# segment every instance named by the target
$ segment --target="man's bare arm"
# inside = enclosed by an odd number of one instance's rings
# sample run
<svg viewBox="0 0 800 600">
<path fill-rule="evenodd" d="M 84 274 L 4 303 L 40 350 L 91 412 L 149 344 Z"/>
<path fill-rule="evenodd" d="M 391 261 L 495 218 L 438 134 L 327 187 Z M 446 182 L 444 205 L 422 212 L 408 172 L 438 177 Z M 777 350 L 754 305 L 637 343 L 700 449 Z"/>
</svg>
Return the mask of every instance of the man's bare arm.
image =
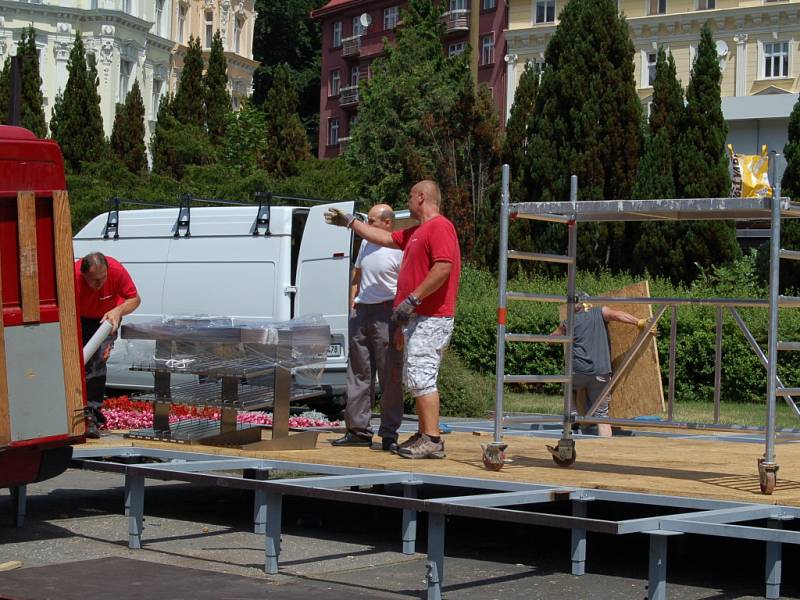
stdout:
<svg viewBox="0 0 800 600">
<path fill-rule="evenodd" d="M 603 317 L 606 322 L 617 322 L 634 325 L 638 325 L 640 319 L 624 311 L 612 309 L 606 306 L 602 306 L 602 313 Z"/>
<path fill-rule="evenodd" d="M 440 288 L 449 278 L 452 268 L 452 263 L 443 261 L 436 261 L 425 278 L 412 293 L 416 297 L 421 300 L 430 295 Z"/>
<path fill-rule="evenodd" d="M 377 227 L 371 226 L 356 219 L 352 223 L 350 227 L 354 232 L 364 239 L 368 241 L 387 248 L 399 249 L 399 247 L 394 241 L 390 232 Z"/>
<path fill-rule="evenodd" d="M 135 296 L 135 297 L 127 299 L 121 304 L 105 314 L 100 321 L 109 321 L 112 325 L 112 334 L 116 332 L 121 323 L 122 317 L 135 311 L 141 303 L 141 299 L 139 295 Z"/>
<path fill-rule="evenodd" d="M 361 278 L 361 268 L 353 268 L 353 274 L 351 279 L 350 292 L 350 307 L 353 308 L 355 303 L 355 299 L 358 294 L 359 287 Z"/>
</svg>

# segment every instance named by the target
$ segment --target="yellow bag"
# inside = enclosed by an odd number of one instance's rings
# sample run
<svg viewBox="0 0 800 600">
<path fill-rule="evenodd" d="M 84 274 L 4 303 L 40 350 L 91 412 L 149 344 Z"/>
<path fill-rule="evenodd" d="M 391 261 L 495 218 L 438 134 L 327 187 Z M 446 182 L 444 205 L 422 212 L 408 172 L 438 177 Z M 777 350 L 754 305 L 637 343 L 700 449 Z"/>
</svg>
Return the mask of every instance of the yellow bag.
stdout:
<svg viewBox="0 0 800 600">
<path fill-rule="evenodd" d="M 772 189 L 770 185 L 768 175 L 769 159 L 767 151 L 767 145 L 762 146 L 760 155 L 747 155 L 735 153 L 732 145 L 728 143 L 727 147 L 730 155 L 732 166 L 732 180 L 731 197 L 740 198 L 772 198 Z"/>
</svg>

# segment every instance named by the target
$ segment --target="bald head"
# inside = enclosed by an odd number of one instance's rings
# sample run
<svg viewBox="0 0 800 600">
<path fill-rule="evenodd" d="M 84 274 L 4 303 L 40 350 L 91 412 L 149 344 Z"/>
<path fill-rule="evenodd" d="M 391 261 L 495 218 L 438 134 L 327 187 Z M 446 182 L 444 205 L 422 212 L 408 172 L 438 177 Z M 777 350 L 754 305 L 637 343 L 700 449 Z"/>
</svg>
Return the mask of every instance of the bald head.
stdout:
<svg viewBox="0 0 800 600">
<path fill-rule="evenodd" d="M 439 207 L 441 199 L 441 192 L 439 186 L 435 181 L 429 180 L 423 180 L 412 186 L 409 196 L 408 206 L 413 216 L 422 222 L 431 217 L 439 214 Z"/>
<path fill-rule="evenodd" d="M 388 231 L 392 231 L 395 217 L 393 209 L 388 204 L 377 204 L 370 209 L 367 216 L 369 225 L 375 226 Z"/>
</svg>

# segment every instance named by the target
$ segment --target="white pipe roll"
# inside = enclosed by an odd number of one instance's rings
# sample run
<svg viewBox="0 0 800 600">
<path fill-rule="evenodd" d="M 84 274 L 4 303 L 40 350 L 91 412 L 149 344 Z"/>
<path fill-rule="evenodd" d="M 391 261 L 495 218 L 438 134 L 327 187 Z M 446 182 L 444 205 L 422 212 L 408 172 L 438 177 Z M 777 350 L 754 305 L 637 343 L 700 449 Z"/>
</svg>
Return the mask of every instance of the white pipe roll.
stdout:
<svg viewBox="0 0 800 600">
<path fill-rule="evenodd" d="M 105 321 L 100 324 L 98 329 L 84 347 L 83 352 L 83 364 L 85 365 L 100 347 L 102 344 L 112 331 L 112 323 Z"/>
</svg>

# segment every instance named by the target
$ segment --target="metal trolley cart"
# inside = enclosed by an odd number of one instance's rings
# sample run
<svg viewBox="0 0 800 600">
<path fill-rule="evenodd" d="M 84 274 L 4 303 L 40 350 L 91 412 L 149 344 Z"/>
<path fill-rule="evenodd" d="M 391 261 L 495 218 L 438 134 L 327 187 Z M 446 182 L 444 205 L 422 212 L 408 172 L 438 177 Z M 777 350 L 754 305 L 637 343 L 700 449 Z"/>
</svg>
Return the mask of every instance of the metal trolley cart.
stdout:
<svg viewBox="0 0 800 600">
<path fill-rule="evenodd" d="M 289 404 L 323 395 L 324 391 L 318 385 L 303 385 L 293 381 L 293 370 L 318 366 L 321 372 L 330 338 L 330 328 L 317 322 L 292 321 L 271 325 L 240 325 L 227 318 L 169 318 L 162 321 L 122 326 L 121 337 L 127 340 L 150 340 L 142 360 L 132 363 L 131 370 L 153 372 L 154 392 L 142 398 L 153 403 L 153 428 L 131 431 L 126 437 L 181 443 L 243 446 L 255 450 L 306 449 L 316 447 L 317 431 L 303 431 L 289 435 Z M 170 425 L 169 415 L 172 404 L 219 408 L 220 419 L 192 418 Z M 257 410 L 269 407 L 273 410 L 272 439 L 262 441 L 261 426 L 236 421 L 241 410 Z M 172 379 L 175 374 L 195 376 L 182 378 L 179 383 Z"/>
<path fill-rule="evenodd" d="M 778 307 L 800 307 L 800 298 L 779 295 L 779 263 L 781 259 L 800 260 L 800 252 L 780 249 L 781 218 L 800 218 L 800 204 L 780 196 L 780 182 L 784 166 L 781 157 L 773 155 L 771 162 L 772 179 L 774 183 L 772 198 L 725 198 L 577 201 L 578 184 L 576 175 L 571 177 L 570 202 L 541 202 L 509 203 L 509 166 L 503 165 L 500 224 L 498 317 L 494 441 L 484 449 L 484 463 L 490 468 L 501 468 L 504 445 L 501 438 L 504 425 L 515 422 L 554 422 L 553 416 L 506 416 L 503 412 L 504 383 L 561 383 L 564 391 L 563 434 L 555 447 L 547 446 L 555 463 L 564 467 L 570 467 L 576 460 L 575 440 L 572 436 L 572 425 L 577 422 L 636 426 L 730 430 L 719 423 L 721 376 L 721 339 L 723 310 L 728 309 L 767 372 L 765 448 L 763 457 L 757 459 L 761 493 L 771 494 L 776 484 L 778 465 L 775 460 L 775 398 L 781 395 L 799 418 L 800 411 L 791 396 L 800 396 L 800 387 L 787 387 L 777 376 L 778 351 L 800 351 L 800 343 L 778 341 Z M 669 402 L 668 419 L 659 422 L 577 416 L 571 409 L 572 381 L 573 308 L 576 303 L 576 253 L 578 224 L 582 222 L 696 220 L 770 220 L 769 299 L 737 298 L 627 298 L 593 297 L 587 300 L 596 304 L 645 303 L 659 305 L 648 325 L 637 338 L 597 400 L 586 412 L 591 415 L 612 390 L 647 340 L 647 331 L 671 308 L 671 328 L 669 362 Z M 677 309 L 681 305 L 701 305 L 717 307 L 717 321 L 714 408 L 716 424 L 682 423 L 673 419 Z M 567 305 L 566 332 L 564 336 L 506 332 L 507 301 L 528 301 L 551 302 Z M 515 259 L 567 265 L 567 292 L 565 296 L 507 291 L 507 259 Z M 508 222 L 514 217 L 563 224 L 568 228 L 567 254 L 563 255 L 541 254 L 508 249 Z M 505 347 L 506 343 L 552 343 L 564 345 L 564 374 L 505 374 Z M 739 307 L 764 307 L 769 311 L 767 353 L 763 352 L 738 312 Z"/>
</svg>

